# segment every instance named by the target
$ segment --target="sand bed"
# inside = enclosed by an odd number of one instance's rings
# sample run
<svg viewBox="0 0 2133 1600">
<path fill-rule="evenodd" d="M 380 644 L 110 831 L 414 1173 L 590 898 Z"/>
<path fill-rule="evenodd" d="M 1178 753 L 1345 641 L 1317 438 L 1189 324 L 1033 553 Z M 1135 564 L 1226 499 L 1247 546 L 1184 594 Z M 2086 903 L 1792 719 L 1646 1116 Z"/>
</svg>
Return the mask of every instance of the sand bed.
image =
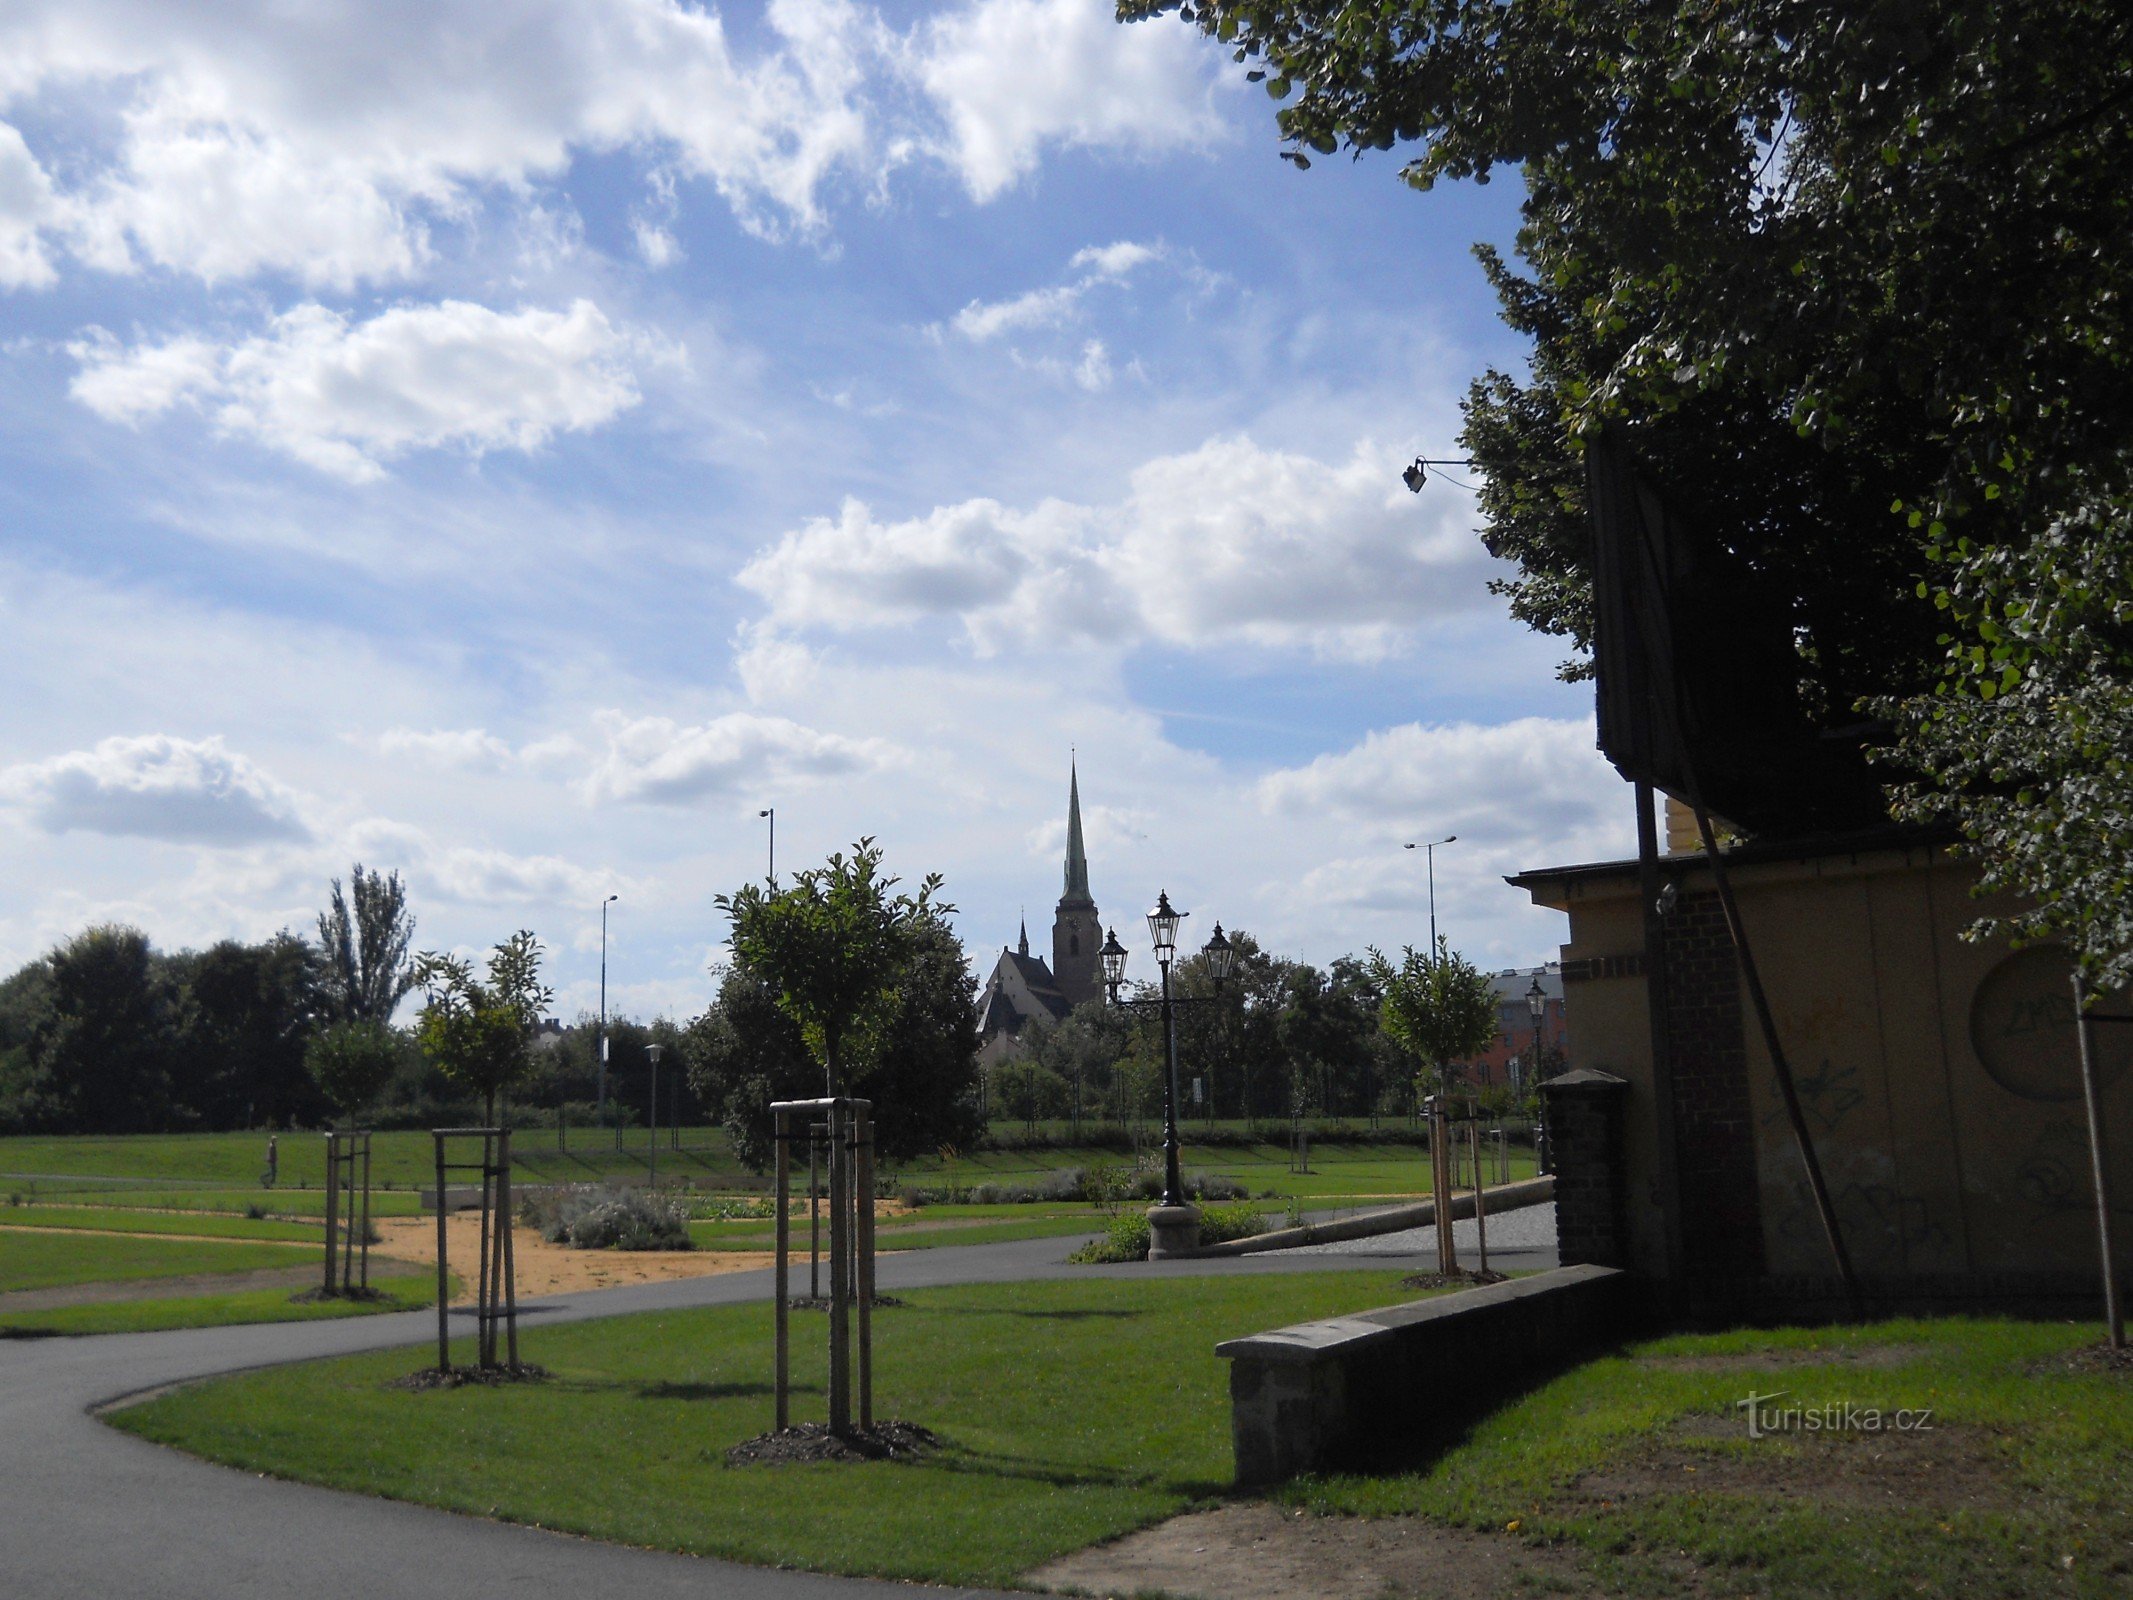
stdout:
<svg viewBox="0 0 2133 1600">
<path fill-rule="evenodd" d="M 519 1299 L 758 1269 L 775 1264 L 770 1252 L 584 1250 L 545 1242 L 534 1228 L 521 1224 L 512 1230 L 516 1293 Z M 436 1222 L 434 1216 L 412 1219 L 378 1219 L 375 1223 L 384 1243 L 373 1248 L 405 1261 L 418 1261 L 434 1269 L 436 1258 Z M 449 1263 L 463 1281 L 454 1303 L 472 1302 L 479 1250 L 479 1220 L 477 1212 L 455 1213 L 446 1220 Z"/>
</svg>

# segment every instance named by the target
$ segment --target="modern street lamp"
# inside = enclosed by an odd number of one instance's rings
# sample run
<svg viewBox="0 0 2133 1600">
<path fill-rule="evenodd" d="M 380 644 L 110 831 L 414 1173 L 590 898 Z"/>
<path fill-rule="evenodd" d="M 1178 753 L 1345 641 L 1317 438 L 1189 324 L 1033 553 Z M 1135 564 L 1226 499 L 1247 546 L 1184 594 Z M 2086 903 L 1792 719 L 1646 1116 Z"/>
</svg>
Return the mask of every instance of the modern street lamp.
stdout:
<svg viewBox="0 0 2133 1600">
<path fill-rule="evenodd" d="M 650 1132 L 650 1166 L 649 1185 L 655 1192 L 657 1181 L 657 1078 L 659 1063 L 664 1047 L 658 1043 L 652 1043 L 645 1046 L 651 1069 Z"/>
<path fill-rule="evenodd" d="M 1175 1008 L 1180 1005 L 1211 1002 L 1212 997 L 1180 998 L 1172 994 L 1171 967 L 1175 957 L 1178 925 L 1188 914 L 1171 907 L 1165 890 L 1147 917 L 1153 949 L 1161 972 L 1161 994 L 1158 1002 L 1120 1000 L 1127 955 L 1112 929 L 1099 951 L 1108 997 L 1113 1004 L 1134 1006 L 1158 1003 L 1163 1020 L 1165 1059 L 1163 1112 L 1165 1173 L 1160 1208 L 1171 1209 L 1184 1206 L 1177 1115 L 1179 1094 L 1176 1045 Z M 1233 971 L 1236 952 L 1218 925 L 1201 953 L 1218 993 Z"/>
<path fill-rule="evenodd" d="M 1458 836 L 1452 835 L 1440 840 L 1426 843 L 1407 843 L 1403 847 L 1410 850 L 1418 848 L 1424 849 L 1428 866 L 1428 885 L 1431 955 L 1434 960 L 1437 947 L 1437 930 L 1434 891 L 1434 868 L 1433 857 L 1434 849 L 1456 841 Z"/>
<path fill-rule="evenodd" d="M 759 810 L 759 818 L 768 819 L 769 827 L 768 862 L 767 881 L 774 885 L 775 845 L 775 807 Z"/>
<path fill-rule="evenodd" d="M 607 968 L 607 936 L 608 906 L 620 899 L 618 894 L 610 894 L 601 904 L 600 1013 L 596 1070 L 596 1127 L 604 1122 L 605 1112 L 608 1054 L 607 1012 L 605 999 Z"/>
</svg>

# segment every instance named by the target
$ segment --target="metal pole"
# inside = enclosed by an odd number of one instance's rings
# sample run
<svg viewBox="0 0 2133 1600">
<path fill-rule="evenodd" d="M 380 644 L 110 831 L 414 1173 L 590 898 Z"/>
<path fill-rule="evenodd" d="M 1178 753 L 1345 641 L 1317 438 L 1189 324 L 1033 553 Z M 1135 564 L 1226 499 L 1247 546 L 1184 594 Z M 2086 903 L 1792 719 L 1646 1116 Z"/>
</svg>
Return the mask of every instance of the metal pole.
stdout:
<svg viewBox="0 0 2133 1600">
<path fill-rule="evenodd" d="M 651 1055 L 651 1091 L 649 1113 L 650 1142 L 649 1159 L 649 1187 L 656 1192 L 657 1180 L 657 1078 L 659 1058 L 656 1052 Z"/>
<path fill-rule="evenodd" d="M 1164 1082 L 1164 1142 L 1165 1184 L 1162 1203 L 1167 1208 L 1183 1204 L 1176 1111 L 1178 1089 L 1175 1026 L 1170 977 L 1170 963 L 1166 960 L 1161 964 L 1162 982 L 1162 1007 L 1167 1063 L 1167 1070 Z"/>
<path fill-rule="evenodd" d="M 818 1134 L 818 1127 L 810 1120 L 808 1124 L 808 1144 L 809 1172 L 808 1189 L 810 1244 L 810 1299 L 817 1302 L 821 1300 L 820 1272 L 821 1236 L 816 1155 Z"/>
<path fill-rule="evenodd" d="M 790 1113 L 775 1112 L 775 1180 L 774 1357 L 775 1427 L 782 1432 L 789 1424 L 789 1245 Z"/>
<path fill-rule="evenodd" d="M 611 897 L 601 905 L 601 955 L 599 997 L 599 1026 L 596 1044 L 596 1126 L 605 1119 L 607 1068 L 607 1018 L 605 997 L 607 966 L 607 915 Z"/>
<path fill-rule="evenodd" d="M 2078 971 L 2072 977 L 2083 1092 L 2087 1118 L 2097 1216 L 2098 1241 L 2109 1345 L 2114 1351 L 2125 1348 L 2124 1311 L 2117 1291 L 2102 1110 L 2092 1043 L 2092 1020 L 2086 1008 L 2085 986 Z"/>
</svg>

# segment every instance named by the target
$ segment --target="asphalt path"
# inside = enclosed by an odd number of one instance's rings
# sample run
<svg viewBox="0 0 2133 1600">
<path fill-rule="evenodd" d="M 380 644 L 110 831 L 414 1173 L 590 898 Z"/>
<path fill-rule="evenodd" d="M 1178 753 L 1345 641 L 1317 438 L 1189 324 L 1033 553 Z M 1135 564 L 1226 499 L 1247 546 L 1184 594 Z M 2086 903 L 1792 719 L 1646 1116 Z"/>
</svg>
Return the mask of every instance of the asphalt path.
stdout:
<svg viewBox="0 0 2133 1600">
<path fill-rule="evenodd" d="M 642 1600 L 682 1596 L 735 1600 L 854 1600 L 912 1594 L 911 1585 L 784 1571 L 635 1549 L 261 1477 L 206 1463 L 106 1427 L 92 1415 L 102 1405 L 169 1385 L 251 1368 L 435 1340 L 434 1311 L 336 1321 L 0 1342 L 0 1594 L 11 1600 L 237 1600 L 311 1592 L 360 1594 L 366 1600 L 487 1600 L 587 1600 L 612 1594 Z M 1387 1268 L 1387 1258 L 1292 1253 L 1095 1268 L 1067 1266 L 1063 1257 L 1081 1241 L 1057 1238 L 886 1254 L 877 1265 L 881 1289 L 1069 1278 L 1138 1278 Z M 547 1324 L 768 1298 L 772 1274 L 763 1270 L 540 1299 L 521 1306 L 521 1335 Z M 1512 1268 L 1554 1265 L 1553 1248 L 1503 1262 Z"/>
</svg>

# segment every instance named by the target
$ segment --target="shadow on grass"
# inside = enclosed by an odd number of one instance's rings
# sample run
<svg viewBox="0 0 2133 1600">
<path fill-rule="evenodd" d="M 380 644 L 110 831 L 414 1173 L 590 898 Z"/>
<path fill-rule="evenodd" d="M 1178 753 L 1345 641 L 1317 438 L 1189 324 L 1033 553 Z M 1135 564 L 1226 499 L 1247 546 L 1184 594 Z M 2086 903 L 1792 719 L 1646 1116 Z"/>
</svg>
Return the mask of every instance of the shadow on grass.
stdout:
<svg viewBox="0 0 2133 1600">
<path fill-rule="evenodd" d="M 624 1396 L 645 1401 L 695 1403 L 774 1396 L 776 1388 L 770 1383 L 747 1381 L 719 1383 L 556 1377 L 549 1384 L 550 1389 L 572 1394 Z M 820 1395 L 825 1392 L 821 1384 L 794 1383 L 788 1387 L 792 1395 Z"/>
<path fill-rule="evenodd" d="M 1148 1313 L 1142 1310 L 1126 1308 L 1065 1308 L 1045 1310 L 974 1306 L 923 1306 L 916 1308 L 921 1314 L 968 1316 L 1003 1316 L 1024 1319 L 1072 1322 L 1098 1320 L 1117 1321 L 1143 1319 Z"/>
<path fill-rule="evenodd" d="M 948 1451 L 925 1458 L 921 1464 L 931 1469 L 958 1474 L 1040 1483 L 1057 1488 L 1095 1487 L 1120 1489 L 1153 1488 L 1197 1499 L 1228 1495 L 1234 1487 L 1226 1481 L 1166 1478 L 1158 1472 L 1111 1469 L 1034 1457 L 976 1450 L 951 1443 Z"/>
</svg>

